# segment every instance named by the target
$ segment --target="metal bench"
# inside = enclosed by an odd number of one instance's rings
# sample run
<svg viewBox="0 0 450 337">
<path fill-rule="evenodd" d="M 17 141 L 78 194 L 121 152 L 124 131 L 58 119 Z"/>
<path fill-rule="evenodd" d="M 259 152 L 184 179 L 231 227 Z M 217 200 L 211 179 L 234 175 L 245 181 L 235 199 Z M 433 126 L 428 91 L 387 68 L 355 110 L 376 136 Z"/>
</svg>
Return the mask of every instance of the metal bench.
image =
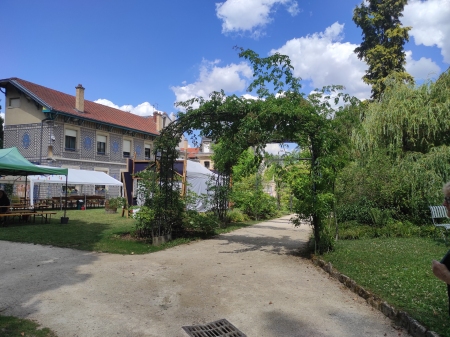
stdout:
<svg viewBox="0 0 450 337">
<path fill-rule="evenodd" d="M 433 221 L 434 226 L 443 228 L 447 231 L 450 227 L 450 219 L 448 216 L 446 207 L 441 205 L 442 206 L 429 206 L 431 213 L 432 223 Z M 446 236 L 442 233 L 444 237 L 445 241 L 446 240 Z M 444 219 L 445 219 L 444 223 L 440 222 Z"/>
</svg>

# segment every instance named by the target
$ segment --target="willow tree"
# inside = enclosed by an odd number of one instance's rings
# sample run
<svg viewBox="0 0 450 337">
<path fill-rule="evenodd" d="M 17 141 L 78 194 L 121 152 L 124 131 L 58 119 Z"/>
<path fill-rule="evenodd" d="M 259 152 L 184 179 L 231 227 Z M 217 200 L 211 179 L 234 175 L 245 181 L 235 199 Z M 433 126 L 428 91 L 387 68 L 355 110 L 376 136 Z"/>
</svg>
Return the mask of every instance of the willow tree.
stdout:
<svg viewBox="0 0 450 337">
<path fill-rule="evenodd" d="M 382 100 L 368 103 L 364 112 L 364 119 L 360 127 L 354 134 L 355 145 L 363 156 L 366 163 L 370 163 L 372 158 L 378 158 L 379 165 L 385 165 L 385 171 L 391 177 L 391 181 L 378 179 L 378 185 L 388 191 L 393 198 L 394 205 L 406 216 L 413 215 L 415 220 L 424 218 L 427 205 L 439 202 L 442 184 L 450 179 L 450 120 L 448 116 L 450 109 L 450 71 L 448 70 L 436 81 L 417 86 L 388 80 Z M 377 172 L 367 172 L 372 175 Z"/>
<path fill-rule="evenodd" d="M 334 130 L 333 117 L 336 111 L 333 107 L 331 93 L 336 104 L 341 99 L 351 104 L 355 104 L 355 100 L 339 91 L 343 88 L 331 86 L 317 91 L 306 97 L 301 91 L 300 79 L 293 75 L 293 68 L 288 57 L 284 55 L 276 54 L 263 58 L 251 50 L 239 49 L 239 56 L 249 61 L 253 68 L 254 81 L 248 86 L 248 91 L 257 93 L 257 99 L 249 99 L 235 95 L 227 96 L 224 91 L 212 92 L 208 98 L 199 97 L 177 104 L 186 111 L 179 113 L 177 120 L 164 129 L 156 143 L 157 151 L 171 153 L 175 145 L 174 139 L 179 139 L 182 133 L 193 134 L 193 130 L 200 130 L 201 135 L 210 138 L 215 142 L 221 144 L 223 152 L 223 160 L 217 166 L 228 175 L 241 153 L 252 146 L 256 154 L 262 153 L 267 143 L 276 142 L 292 142 L 298 144 L 308 156 L 309 168 L 307 179 L 301 179 L 305 184 L 297 185 L 292 190 L 303 198 L 296 209 L 298 224 L 301 219 L 309 221 L 313 227 L 316 244 L 319 251 L 325 251 L 331 247 L 322 238 L 324 220 L 330 212 L 333 198 L 331 189 L 334 172 L 332 168 L 335 160 L 335 150 L 339 143 L 339 138 Z"/>
<path fill-rule="evenodd" d="M 413 78 L 405 70 L 406 56 L 403 47 L 405 43 L 409 41 L 409 36 L 408 32 L 411 28 L 402 26 L 400 19 L 403 10 L 408 0 L 369 0 L 363 2 L 354 9 L 353 22 L 362 29 L 363 40 L 359 47 L 354 50 L 360 60 L 364 60 L 369 67 L 363 77 L 363 81 L 372 86 L 372 99 L 379 100 L 385 89 L 384 79 L 394 74 L 399 81 L 413 82 Z"/>
</svg>

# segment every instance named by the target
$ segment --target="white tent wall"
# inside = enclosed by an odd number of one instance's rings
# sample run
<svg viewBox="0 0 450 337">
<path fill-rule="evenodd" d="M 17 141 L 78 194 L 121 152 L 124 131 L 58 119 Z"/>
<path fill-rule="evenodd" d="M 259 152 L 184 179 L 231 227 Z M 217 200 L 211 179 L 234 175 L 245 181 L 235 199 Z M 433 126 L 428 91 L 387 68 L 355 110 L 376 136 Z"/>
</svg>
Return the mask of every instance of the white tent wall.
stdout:
<svg viewBox="0 0 450 337">
<path fill-rule="evenodd" d="M 107 174 L 99 171 L 81 170 L 72 169 L 68 168 L 68 178 L 67 185 L 79 185 L 84 186 L 89 185 L 94 186 L 94 185 L 117 186 L 124 186 L 121 182 L 113 178 Z M 65 176 L 53 175 L 51 176 L 29 176 L 28 178 L 30 181 L 30 191 L 33 191 L 34 187 L 34 184 L 61 184 L 65 185 Z M 30 199 L 30 203 L 32 206 L 34 200 Z"/>
<path fill-rule="evenodd" d="M 187 159 L 187 171 L 186 175 L 188 192 L 194 192 L 197 196 L 208 195 L 208 182 L 212 179 L 214 182 L 216 174 L 212 172 L 201 164 Z M 189 208 L 200 212 L 204 212 L 208 210 L 206 205 L 199 197 L 194 204 L 190 205 Z M 136 184 L 136 186 L 134 190 L 136 194 L 138 207 L 144 203 L 144 198 L 139 193 L 139 189 Z M 181 181 L 178 187 L 181 188 Z"/>
<path fill-rule="evenodd" d="M 82 170 L 70 169 L 69 167 L 68 172 L 67 184 L 70 185 L 92 186 L 96 185 L 115 186 L 124 186 L 121 182 L 115 179 L 103 172 L 98 171 Z M 65 186 L 66 182 L 66 176 L 62 175 L 29 175 L 27 179 L 30 186 L 29 189 L 30 193 L 33 193 L 35 184 L 59 184 Z M 0 178 L 0 183 L 14 183 L 16 182 L 25 183 L 25 177 L 4 176 Z M 32 196 L 30 199 L 30 205 L 34 206 L 34 201 Z"/>
<path fill-rule="evenodd" d="M 199 196 L 208 194 L 208 182 L 212 179 L 214 180 L 216 175 L 212 172 L 199 163 L 189 160 L 187 162 L 187 176 L 188 190 L 195 193 Z M 200 212 L 203 212 L 207 210 L 207 206 L 201 200 L 197 200 L 197 202 L 192 208 Z"/>
</svg>

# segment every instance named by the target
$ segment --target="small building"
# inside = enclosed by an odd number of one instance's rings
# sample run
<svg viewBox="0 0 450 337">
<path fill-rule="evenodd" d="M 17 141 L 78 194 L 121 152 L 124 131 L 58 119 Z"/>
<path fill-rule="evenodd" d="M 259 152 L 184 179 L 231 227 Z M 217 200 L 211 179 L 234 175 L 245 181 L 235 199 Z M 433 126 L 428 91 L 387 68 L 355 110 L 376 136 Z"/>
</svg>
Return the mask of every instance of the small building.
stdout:
<svg viewBox="0 0 450 337">
<path fill-rule="evenodd" d="M 212 141 L 211 139 L 203 137 L 201 140 L 200 146 L 193 148 L 189 147 L 187 139 L 183 138 L 184 139 L 180 142 L 179 147 L 180 157 L 184 158 L 186 151 L 188 159 L 196 161 L 203 165 L 205 167 L 211 170 L 214 170 L 214 163 L 212 159 L 213 151 L 211 147 Z"/>
</svg>

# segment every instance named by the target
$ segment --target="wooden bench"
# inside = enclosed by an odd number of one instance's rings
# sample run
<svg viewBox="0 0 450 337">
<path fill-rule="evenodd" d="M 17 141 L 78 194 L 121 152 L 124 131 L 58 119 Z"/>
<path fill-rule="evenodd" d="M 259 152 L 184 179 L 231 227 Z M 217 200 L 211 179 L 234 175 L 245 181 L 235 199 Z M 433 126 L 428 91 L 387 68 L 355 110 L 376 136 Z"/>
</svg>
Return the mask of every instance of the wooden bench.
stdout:
<svg viewBox="0 0 450 337">
<path fill-rule="evenodd" d="M 49 212 L 42 210 L 38 210 L 34 212 L 35 217 L 36 216 L 40 216 L 41 218 L 41 223 L 49 223 L 50 220 L 52 215 L 56 215 L 58 213 L 54 212 Z"/>
<path fill-rule="evenodd" d="M 441 205 L 442 206 L 429 206 L 431 213 L 432 223 L 433 221 L 434 226 L 443 228 L 447 231 L 450 227 L 450 219 L 448 216 L 446 207 Z M 445 241 L 447 237 L 443 234 Z M 445 219 L 445 221 L 442 220 Z"/>
<path fill-rule="evenodd" d="M 36 216 L 41 217 L 41 223 L 47 223 L 51 220 L 51 216 L 57 214 L 56 212 L 47 212 L 43 210 L 39 210 L 35 211 L 14 211 L 6 213 L 0 213 L 0 220 L 12 219 L 13 224 L 16 216 L 20 222 L 20 219 L 25 220 L 25 222 L 29 222 L 27 221 L 32 218 L 33 219 L 33 223 L 35 223 Z"/>
<path fill-rule="evenodd" d="M 12 219 L 12 222 L 14 222 L 14 218 L 17 217 L 20 221 L 20 219 L 27 221 L 33 217 L 33 222 L 35 221 L 35 217 L 36 213 L 35 212 L 27 211 L 17 212 L 19 211 L 12 211 L 14 212 L 2 213 L 0 214 L 0 218 L 1 220 Z"/>
</svg>

